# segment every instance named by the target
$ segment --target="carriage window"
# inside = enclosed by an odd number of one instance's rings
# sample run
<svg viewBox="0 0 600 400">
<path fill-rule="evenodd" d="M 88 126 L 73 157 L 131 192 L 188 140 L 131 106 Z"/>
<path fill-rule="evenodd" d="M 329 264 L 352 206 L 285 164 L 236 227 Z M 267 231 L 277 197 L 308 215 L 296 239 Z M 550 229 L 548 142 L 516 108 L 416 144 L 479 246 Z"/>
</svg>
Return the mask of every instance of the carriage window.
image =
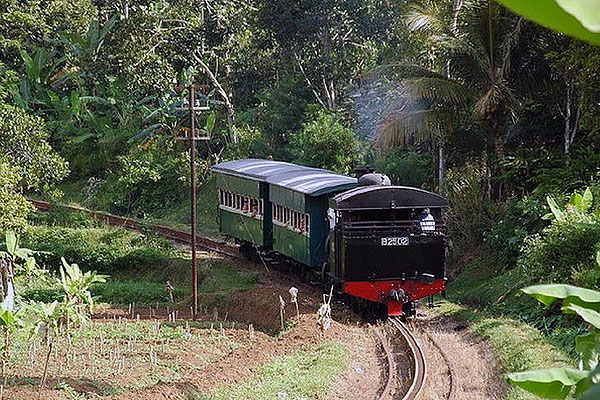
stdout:
<svg viewBox="0 0 600 400">
<path fill-rule="evenodd" d="M 220 207 L 228 209 L 230 211 L 236 212 L 253 217 L 262 217 L 263 213 L 263 201 L 249 196 L 234 193 L 220 188 L 219 193 L 219 203 Z"/>
<path fill-rule="evenodd" d="M 285 207 L 277 204 L 272 205 L 273 212 L 272 219 L 275 224 L 308 236 L 310 229 L 309 219 L 310 219 L 308 214 Z"/>
</svg>

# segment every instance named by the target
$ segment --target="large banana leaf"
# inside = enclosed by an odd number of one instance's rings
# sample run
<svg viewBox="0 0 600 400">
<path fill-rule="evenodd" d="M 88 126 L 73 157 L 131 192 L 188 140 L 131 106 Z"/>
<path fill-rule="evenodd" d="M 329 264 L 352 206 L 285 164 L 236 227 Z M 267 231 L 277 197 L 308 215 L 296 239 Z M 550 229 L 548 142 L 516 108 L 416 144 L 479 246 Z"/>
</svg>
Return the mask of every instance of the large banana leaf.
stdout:
<svg viewBox="0 0 600 400">
<path fill-rule="evenodd" d="M 538 396 L 545 399 L 565 399 L 575 386 L 579 394 L 589 385 L 588 378 L 589 371 L 583 371 L 565 368 L 531 371 L 512 373 L 507 376 L 508 382 Z"/>
<path fill-rule="evenodd" d="M 547 284 L 545 285 L 537 285 L 531 286 L 521 289 L 524 293 L 531 295 L 544 304 L 549 306 L 559 299 L 563 299 L 563 305 L 567 308 L 572 304 L 582 307 L 598 311 L 600 310 L 600 292 L 592 290 L 564 284 Z"/>
<path fill-rule="evenodd" d="M 600 0 L 497 0 L 502 4 L 517 13 L 539 24 L 549 28 L 600 46 Z"/>
<path fill-rule="evenodd" d="M 565 311 L 569 311 L 574 312 L 577 314 L 588 323 L 594 326 L 595 328 L 600 329 L 600 313 L 591 309 L 579 306 L 574 304 L 571 304 L 567 306 Z"/>
</svg>

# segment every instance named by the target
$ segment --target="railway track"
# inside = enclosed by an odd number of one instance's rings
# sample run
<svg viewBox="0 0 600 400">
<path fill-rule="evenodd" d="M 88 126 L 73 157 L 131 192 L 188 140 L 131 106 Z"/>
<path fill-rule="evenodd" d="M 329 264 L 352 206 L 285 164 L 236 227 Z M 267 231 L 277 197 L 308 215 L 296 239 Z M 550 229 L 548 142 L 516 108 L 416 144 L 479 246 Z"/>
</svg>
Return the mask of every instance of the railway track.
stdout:
<svg viewBox="0 0 600 400">
<path fill-rule="evenodd" d="M 427 379 L 427 364 L 424 351 L 411 331 L 398 317 L 390 317 L 388 320 L 393 328 L 393 332 L 400 335 L 393 338 L 400 338 L 408 350 L 407 355 L 402 356 L 410 359 L 409 363 L 412 367 L 412 371 L 409 367 L 410 382 L 400 382 L 402 373 L 398 371 L 394 361 L 394 356 L 393 351 L 381 333 L 375 329 L 375 333 L 385 354 L 387 373 L 387 379 L 383 389 L 377 400 L 399 399 L 404 400 L 414 400 L 421 399 L 422 390 Z M 423 333 L 434 348 L 439 352 L 448 370 L 449 385 L 448 392 L 443 398 L 447 400 L 454 400 L 455 394 L 455 383 L 453 369 L 451 363 L 443 350 L 435 339 L 428 332 Z"/>
<path fill-rule="evenodd" d="M 140 232 L 146 232 L 150 231 L 162 237 L 182 244 L 191 245 L 191 234 L 190 232 L 173 229 L 162 225 L 143 223 L 135 219 L 123 217 L 104 212 L 94 211 L 82 207 L 63 205 L 59 206 L 70 211 L 83 213 L 112 225 Z M 197 248 L 218 253 L 230 257 L 237 258 L 241 258 L 238 247 L 215 239 L 197 235 Z M 29 199 L 36 209 L 47 212 L 57 207 L 51 203 L 39 200 Z"/>
<path fill-rule="evenodd" d="M 412 333 L 400 319 L 392 317 L 388 319 L 395 328 L 407 345 L 409 352 L 414 364 L 414 368 L 411 383 L 408 389 L 401 399 L 404 400 L 413 400 L 417 399 L 425 383 L 427 372 L 425 354 L 418 342 Z"/>
</svg>

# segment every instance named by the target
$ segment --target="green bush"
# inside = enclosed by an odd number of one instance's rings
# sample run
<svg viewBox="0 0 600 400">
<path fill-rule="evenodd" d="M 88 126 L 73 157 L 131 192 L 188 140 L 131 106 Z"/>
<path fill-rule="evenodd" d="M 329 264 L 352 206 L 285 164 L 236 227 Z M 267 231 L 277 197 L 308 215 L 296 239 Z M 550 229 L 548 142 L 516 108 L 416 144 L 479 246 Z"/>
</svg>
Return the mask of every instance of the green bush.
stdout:
<svg viewBox="0 0 600 400">
<path fill-rule="evenodd" d="M 595 260 L 597 250 L 600 245 L 600 207 L 597 194 L 595 188 L 589 188 L 580 193 L 576 192 L 571 195 L 566 205 L 562 206 L 553 198 L 549 196 L 547 200 L 551 213 L 545 215 L 544 219 L 552 220 L 551 224 L 540 233 L 526 239 L 523 255 L 518 263 L 528 277 L 541 277 L 544 282 L 555 282 L 559 281 L 589 287 L 597 287 L 600 282 L 600 265 L 596 265 Z"/>
<path fill-rule="evenodd" d="M 49 190 L 51 186 L 65 177 L 69 171 L 67 163 L 53 150 L 48 141 L 49 135 L 44 126 L 44 122 L 41 118 L 30 115 L 23 110 L 9 105 L 0 104 L 0 152 L 12 166 L 17 166 L 20 170 L 20 186 L 27 189 Z"/>
<path fill-rule="evenodd" d="M 189 183 L 189 158 L 186 152 L 177 150 L 171 137 L 155 137 L 140 145 L 133 147 L 127 155 L 118 157 L 121 169 L 116 180 L 105 186 L 114 193 L 113 211 L 124 212 L 137 214 L 156 210 L 171 206 L 184 198 L 188 191 Z M 207 167 L 202 165 L 199 169 L 199 177 Z M 111 189 L 110 185 L 114 185 Z"/>
<path fill-rule="evenodd" d="M 309 113 L 308 122 L 304 124 L 301 130 L 293 134 L 290 142 L 295 162 L 304 165 L 328 169 L 343 173 L 349 173 L 358 160 L 359 148 L 359 140 L 352 130 L 344 125 L 339 116 L 321 108 L 315 108 Z"/>
<path fill-rule="evenodd" d="M 63 257 L 73 263 L 77 263 L 85 270 L 95 270 L 102 273 L 113 273 L 158 267 L 167 263 L 175 251 L 172 245 L 165 240 L 157 238 L 144 236 L 140 234 L 120 229 L 93 228 L 81 229 L 40 226 L 30 228 L 24 238 L 25 245 L 42 252 L 36 257 L 42 265 L 52 269 L 61 264 L 60 258 Z"/>
<path fill-rule="evenodd" d="M 23 195 L 19 193 L 18 186 L 20 179 L 20 174 L 18 169 L 11 166 L 0 158 L 0 232 L 6 230 L 12 230 L 20 232 L 27 226 L 27 216 L 33 208 Z"/>
<path fill-rule="evenodd" d="M 542 220 L 542 216 L 546 213 L 547 209 L 544 201 L 536 197 L 523 197 L 521 200 L 513 199 L 508 202 L 498 219 L 494 223 L 490 231 L 486 235 L 484 240 L 495 256 L 496 262 L 504 269 L 514 268 L 517 264 L 517 261 L 526 238 L 533 234 L 539 233 L 547 224 Z"/>
<path fill-rule="evenodd" d="M 445 215 L 445 221 L 448 227 L 448 235 L 451 239 L 449 264 L 455 268 L 448 268 L 449 275 L 454 276 L 462 270 L 462 262 L 456 262 L 455 258 L 471 252 L 476 249 L 482 244 L 484 235 L 490 227 L 492 222 L 492 214 L 489 200 L 486 195 L 488 172 L 485 159 L 470 161 L 463 166 L 451 169 L 446 174 L 446 195 L 450 204 L 450 208 Z"/>
<path fill-rule="evenodd" d="M 571 221 L 555 222 L 540 233 L 526 239 L 523 256 L 519 260 L 519 265 L 528 276 L 535 277 L 544 282 L 565 282 L 588 287 L 597 287 L 600 283 L 600 275 L 596 270 L 594 259 L 600 239 L 600 224 L 595 223 L 587 224 Z"/>
<path fill-rule="evenodd" d="M 431 189 L 427 184 L 432 181 L 430 162 L 430 157 L 413 151 L 407 151 L 396 148 L 384 157 L 381 158 L 376 161 L 376 170 L 389 176 L 393 184 Z"/>
</svg>

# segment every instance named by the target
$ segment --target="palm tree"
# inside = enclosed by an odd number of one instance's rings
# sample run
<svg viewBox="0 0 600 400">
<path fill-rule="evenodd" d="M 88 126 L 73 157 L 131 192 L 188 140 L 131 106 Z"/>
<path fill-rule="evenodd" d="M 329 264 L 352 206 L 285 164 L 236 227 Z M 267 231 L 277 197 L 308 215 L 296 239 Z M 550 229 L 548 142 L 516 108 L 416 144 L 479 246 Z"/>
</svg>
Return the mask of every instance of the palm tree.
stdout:
<svg viewBox="0 0 600 400">
<path fill-rule="evenodd" d="M 435 139 L 440 149 L 440 188 L 443 180 L 443 149 L 444 137 L 450 133 L 453 125 L 452 118 L 458 110 L 465 110 L 484 123 L 492 137 L 494 150 L 500 165 L 505 156 L 504 147 L 505 123 L 508 118 L 514 117 L 518 101 L 515 94 L 517 68 L 512 64 L 522 35 L 523 19 L 510 14 L 490 0 L 453 0 L 451 11 L 448 6 L 450 2 L 434 2 L 411 7 L 406 19 L 407 25 L 414 34 L 423 36 L 427 47 L 425 64 L 427 68 L 411 68 L 399 82 L 410 99 L 403 106 L 393 111 L 379 128 L 379 140 L 384 144 L 401 144 L 408 139 L 420 140 Z"/>
</svg>

